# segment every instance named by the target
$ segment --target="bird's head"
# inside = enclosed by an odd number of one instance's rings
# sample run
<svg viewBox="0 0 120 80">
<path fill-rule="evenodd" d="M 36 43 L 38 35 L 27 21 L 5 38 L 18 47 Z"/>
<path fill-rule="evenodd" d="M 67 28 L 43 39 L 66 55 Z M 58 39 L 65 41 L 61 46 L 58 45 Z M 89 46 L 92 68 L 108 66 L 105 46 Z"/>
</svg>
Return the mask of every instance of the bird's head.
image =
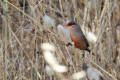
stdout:
<svg viewBox="0 0 120 80">
<path fill-rule="evenodd" d="M 66 27 L 70 27 L 76 25 L 76 22 L 74 21 L 69 21 L 66 23 Z"/>
</svg>

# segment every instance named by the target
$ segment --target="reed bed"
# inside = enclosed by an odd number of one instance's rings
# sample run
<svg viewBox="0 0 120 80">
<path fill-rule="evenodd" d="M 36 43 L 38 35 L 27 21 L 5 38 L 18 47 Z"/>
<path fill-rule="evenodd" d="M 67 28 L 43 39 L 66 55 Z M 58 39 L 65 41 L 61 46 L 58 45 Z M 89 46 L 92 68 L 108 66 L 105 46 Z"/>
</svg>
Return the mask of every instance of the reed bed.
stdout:
<svg viewBox="0 0 120 80">
<path fill-rule="evenodd" d="M 118 0 L 0 0 L 0 80 L 68 80 L 72 80 L 71 75 L 82 70 L 82 64 L 84 63 L 88 63 L 95 67 L 96 68 L 101 71 L 104 76 L 105 80 L 120 80 L 120 13 L 120 1 Z M 68 20 L 72 18 L 73 19 L 74 18 L 81 27 L 85 35 L 88 32 L 93 32 L 97 37 L 97 41 L 94 43 L 90 43 L 90 46 L 91 50 L 96 54 L 94 55 L 90 54 L 87 52 L 71 47 L 67 47 L 66 44 L 68 41 L 65 36 L 60 36 L 64 34 L 58 34 L 57 25 L 60 24 L 65 25 L 67 19 Z M 45 61 L 41 47 L 41 44 L 46 42 L 54 45 L 55 49 L 55 51 L 54 55 L 55 55 L 57 60 L 61 65 L 65 65 L 68 69 L 68 71 L 64 73 L 56 73 L 53 75 L 48 75 L 46 72 L 46 66 L 50 65 Z M 53 25 L 47 24 L 44 20 L 44 16 L 47 15 L 54 19 L 54 24 Z M 79 80 L 86 80 L 85 76 L 84 78 Z M 84 58 L 83 56 L 84 53 Z"/>
</svg>

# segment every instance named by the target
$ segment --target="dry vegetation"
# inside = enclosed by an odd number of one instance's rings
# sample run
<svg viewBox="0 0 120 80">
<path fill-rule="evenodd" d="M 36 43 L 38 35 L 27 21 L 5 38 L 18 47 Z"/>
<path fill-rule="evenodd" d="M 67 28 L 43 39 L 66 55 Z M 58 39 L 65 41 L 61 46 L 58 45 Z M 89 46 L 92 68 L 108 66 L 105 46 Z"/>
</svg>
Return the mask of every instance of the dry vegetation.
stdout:
<svg viewBox="0 0 120 80">
<path fill-rule="evenodd" d="M 0 80 L 59 80 L 64 78 L 59 75 L 58 75 L 48 76 L 45 71 L 45 67 L 47 64 L 44 59 L 43 54 L 40 47 L 41 43 L 46 42 L 52 43 L 56 46 L 56 50 L 55 54 L 60 64 L 66 65 L 68 68 L 68 72 L 64 73 L 64 77 L 68 78 L 70 77 L 72 73 L 81 71 L 82 69 L 82 65 L 85 61 L 85 63 L 89 63 L 98 69 L 103 73 L 105 79 L 108 80 L 120 80 L 120 1 L 118 0 L 7 0 L 0 0 Z M 65 25 L 65 21 L 72 18 L 76 18 L 75 19 L 79 24 L 85 33 L 90 31 L 96 34 L 98 38 L 96 43 L 92 44 L 90 44 L 90 47 L 95 54 L 96 55 L 92 55 L 75 48 L 65 46 L 66 42 L 65 40 L 60 37 L 59 36 L 56 27 L 59 23 Z M 43 25 L 43 16 L 46 14 L 50 16 L 56 20 L 56 25 L 51 29 L 46 26 Z M 82 57 L 82 54 L 85 54 L 85 57 Z"/>
</svg>

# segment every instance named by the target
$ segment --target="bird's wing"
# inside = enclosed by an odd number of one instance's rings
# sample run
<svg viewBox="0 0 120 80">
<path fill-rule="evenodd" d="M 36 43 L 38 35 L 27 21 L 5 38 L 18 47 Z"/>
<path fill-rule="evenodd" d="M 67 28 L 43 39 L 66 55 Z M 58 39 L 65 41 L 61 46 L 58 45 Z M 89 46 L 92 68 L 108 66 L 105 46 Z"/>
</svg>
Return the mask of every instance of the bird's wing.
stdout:
<svg viewBox="0 0 120 80">
<path fill-rule="evenodd" d="M 82 39 L 86 42 L 86 46 L 89 47 L 89 45 L 88 41 L 83 33 Z"/>
<path fill-rule="evenodd" d="M 79 34 L 81 34 L 81 36 L 82 40 L 86 42 L 86 46 L 89 47 L 89 45 L 88 41 L 85 36 L 81 29 L 80 28 Z"/>
</svg>

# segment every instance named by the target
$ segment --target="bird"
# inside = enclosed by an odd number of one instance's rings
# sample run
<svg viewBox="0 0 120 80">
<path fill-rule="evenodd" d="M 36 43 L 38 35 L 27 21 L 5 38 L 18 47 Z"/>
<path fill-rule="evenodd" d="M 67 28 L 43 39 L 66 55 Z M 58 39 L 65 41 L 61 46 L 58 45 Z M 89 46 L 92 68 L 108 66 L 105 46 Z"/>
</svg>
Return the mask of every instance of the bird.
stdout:
<svg viewBox="0 0 120 80">
<path fill-rule="evenodd" d="M 89 52 L 89 54 L 91 50 L 89 49 L 89 45 L 88 41 L 85 36 L 80 27 L 74 20 L 70 20 L 72 21 L 68 21 L 66 24 L 66 27 L 69 29 L 70 33 L 70 35 L 72 43 L 69 42 L 67 45 L 67 46 L 71 45 L 75 46 L 75 47 L 80 49 L 81 50 L 85 50 Z"/>
<path fill-rule="evenodd" d="M 102 73 L 95 68 L 93 67 L 89 64 L 83 63 L 82 69 L 85 71 L 87 79 L 90 80 L 104 80 Z"/>
</svg>

